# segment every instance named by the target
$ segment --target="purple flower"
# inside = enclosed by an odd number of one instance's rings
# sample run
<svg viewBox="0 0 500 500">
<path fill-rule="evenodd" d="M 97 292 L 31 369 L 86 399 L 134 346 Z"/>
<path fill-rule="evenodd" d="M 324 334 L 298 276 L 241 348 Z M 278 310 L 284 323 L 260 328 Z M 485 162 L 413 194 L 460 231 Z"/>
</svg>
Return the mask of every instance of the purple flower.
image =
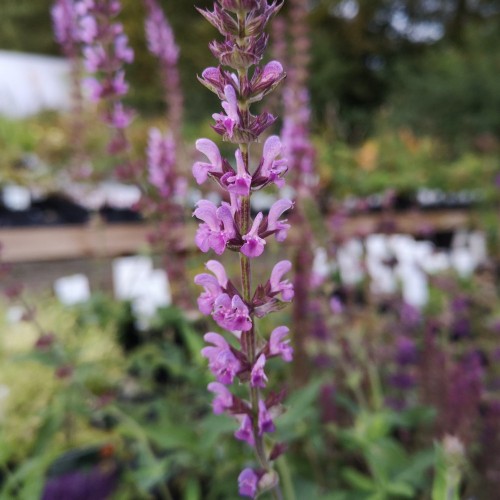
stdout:
<svg viewBox="0 0 500 500">
<path fill-rule="evenodd" d="M 266 362 L 266 358 L 264 354 L 261 354 L 257 359 L 252 369 L 251 374 L 251 383 L 252 387 L 266 388 L 266 383 L 268 379 L 264 371 L 265 364 Z"/>
<path fill-rule="evenodd" d="M 275 431 L 275 426 L 270 413 L 266 407 L 264 401 L 260 400 L 259 403 L 258 421 L 258 425 L 259 435 L 261 435 L 264 433 L 271 433 Z"/>
<path fill-rule="evenodd" d="M 233 172 L 229 172 L 224 175 L 221 180 L 222 184 L 226 185 L 229 192 L 242 196 L 249 196 L 252 178 L 246 170 L 241 151 L 238 149 L 235 154 L 236 158 L 237 170 L 236 174 Z"/>
<path fill-rule="evenodd" d="M 202 77 L 198 79 L 210 90 L 216 94 L 222 101 L 225 97 L 225 89 L 226 85 L 236 86 L 234 87 L 239 90 L 239 83 L 238 79 L 233 77 L 233 75 L 220 68 L 210 67 L 203 70 Z"/>
<path fill-rule="evenodd" d="M 228 280 L 227 274 L 225 269 L 223 265 L 217 261 L 211 260 L 206 263 L 206 268 L 210 270 L 216 277 L 220 286 L 223 288 L 227 288 Z"/>
<path fill-rule="evenodd" d="M 209 391 L 215 394 L 215 397 L 212 404 L 213 406 L 213 412 L 217 415 L 222 414 L 233 406 L 233 397 L 229 390 L 222 384 L 217 382 L 211 382 L 207 387 Z"/>
<path fill-rule="evenodd" d="M 231 211 L 227 204 L 218 208 L 211 202 L 207 200 L 201 200 L 197 203 L 197 207 L 193 215 L 204 222 L 199 227 L 196 237 L 196 243 L 202 252 L 207 252 L 212 248 L 219 256 L 224 252 L 227 242 L 236 236 L 236 231 L 233 216 Z"/>
<path fill-rule="evenodd" d="M 111 498 L 114 494 L 118 486 L 118 473 L 115 466 L 103 468 L 98 466 L 94 466 L 88 470 L 68 471 L 62 474 L 50 477 L 46 481 L 41 499 L 44 500 L 57 500 L 61 499 L 84 500 L 90 499 L 97 500 L 103 500 Z"/>
<path fill-rule="evenodd" d="M 243 416 L 237 416 L 238 420 L 240 420 L 240 428 L 236 431 L 234 435 L 238 440 L 245 441 L 252 447 L 255 445 L 255 439 L 254 437 L 252 421 L 248 414 Z"/>
<path fill-rule="evenodd" d="M 106 53 L 102 45 L 98 44 L 99 45 L 88 46 L 84 47 L 83 51 L 85 68 L 89 72 L 93 73 L 98 71 L 102 69 L 106 62 Z"/>
<path fill-rule="evenodd" d="M 217 280 L 214 276 L 204 273 L 196 276 L 194 280 L 195 284 L 205 288 L 204 292 L 197 298 L 198 305 L 200 312 L 206 315 L 211 314 L 216 300 L 223 292 Z"/>
<path fill-rule="evenodd" d="M 110 93 L 118 97 L 126 95 L 128 91 L 128 85 L 125 80 L 125 71 L 118 71 L 115 76 L 112 82 Z"/>
<path fill-rule="evenodd" d="M 240 124 L 240 119 L 236 91 L 232 85 L 225 85 L 224 92 L 226 100 L 222 102 L 222 106 L 228 116 L 221 114 L 214 114 L 213 117 L 216 122 L 216 127 L 220 127 L 229 138 L 233 137 L 235 127 Z"/>
<path fill-rule="evenodd" d="M 89 97 L 91 101 L 95 102 L 99 101 L 103 92 L 103 86 L 97 79 L 92 77 L 87 77 L 83 82 L 84 86 L 85 86 L 89 93 Z"/>
<path fill-rule="evenodd" d="M 398 389 L 407 390 L 413 388 L 416 384 L 415 377 L 409 373 L 403 372 L 397 372 L 389 377 L 389 381 L 392 386 Z"/>
<path fill-rule="evenodd" d="M 282 65 L 277 61 L 271 61 L 265 65 L 263 69 L 258 68 L 255 72 L 250 83 L 251 102 L 256 102 L 262 100 L 264 96 L 273 91 L 286 76 Z"/>
<path fill-rule="evenodd" d="M 252 322 L 250 318 L 248 308 L 240 297 L 236 295 L 231 299 L 228 294 L 223 293 L 217 297 L 214 303 L 214 308 L 212 316 L 219 326 L 232 332 L 241 331 L 249 331 L 252 327 Z"/>
<path fill-rule="evenodd" d="M 422 318 L 419 310 L 415 307 L 405 302 L 404 302 L 400 309 L 400 317 L 402 322 L 404 326 L 413 327 L 417 326 L 420 322 Z"/>
<path fill-rule="evenodd" d="M 270 356 L 281 356 L 284 362 L 291 362 L 293 358 L 293 349 L 290 345 L 290 340 L 283 341 L 281 340 L 289 334 L 289 329 L 285 326 L 280 326 L 273 330 L 270 337 L 269 344 L 269 352 Z"/>
<path fill-rule="evenodd" d="M 239 490 L 239 495 L 254 498 L 256 496 L 258 489 L 259 476 L 255 473 L 254 469 L 246 468 L 240 474 L 238 478 Z"/>
<path fill-rule="evenodd" d="M 330 309 L 335 315 L 342 314 L 344 310 L 344 306 L 341 300 L 338 296 L 335 296 L 331 298 L 329 305 L 330 305 Z"/>
<path fill-rule="evenodd" d="M 405 336 L 399 338 L 397 342 L 397 346 L 396 359 L 398 364 L 402 366 L 409 365 L 416 363 L 418 355 L 415 342 L 411 339 Z"/>
<path fill-rule="evenodd" d="M 179 57 L 179 49 L 175 42 L 173 31 L 162 10 L 157 3 L 150 0 L 147 0 L 149 14 L 146 20 L 146 35 L 149 51 L 157 57 L 171 65 L 176 65 Z"/>
<path fill-rule="evenodd" d="M 255 218 L 252 227 L 248 233 L 242 237 L 246 243 L 241 247 L 241 252 L 248 257 L 251 258 L 259 257 L 263 253 L 266 241 L 258 235 L 259 227 L 263 219 L 263 214 L 259 213 Z"/>
<path fill-rule="evenodd" d="M 134 52 L 132 48 L 128 44 L 128 38 L 125 34 L 121 34 L 115 38 L 115 54 L 116 58 L 123 62 L 128 63 L 132 63 L 134 59 Z"/>
<path fill-rule="evenodd" d="M 204 273 L 197 275 L 194 280 L 195 284 L 202 286 L 206 289 L 198 298 L 198 305 L 201 313 L 208 315 L 212 312 L 216 300 L 224 291 L 227 286 L 228 280 L 224 267 L 217 261 L 212 260 L 207 262 L 206 266 L 215 276 Z"/>
<path fill-rule="evenodd" d="M 282 242 L 286 239 L 289 228 L 290 230 L 290 225 L 286 224 L 287 220 L 279 220 L 283 213 L 291 209 L 294 205 L 292 201 L 285 199 L 281 199 L 274 203 L 270 209 L 267 221 L 267 231 L 271 233 L 275 233 L 275 237 L 278 242 Z"/>
<path fill-rule="evenodd" d="M 55 37 L 57 41 L 63 48 L 67 56 L 71 56 L 79 40 L 79 32 L 77 24 L 77 20 L 74 3 L 72 0 L 57 0 L 51 10 L 51 14 L 54 28 Z"/>
<path fill-rule="evenodd" d="M 287 260 L 283 260 L 275 265 L 272 271 L 271 276 L 269 281 L 272 294 L 277 294 L 281 293 L 283 302 L 289 302 L 293 299 L 294 295 L 294 291 L 293 284 L 288 281 L 290 280 L 282 280 L 283 275 L 290 271 L 292 267 L 291 262 Z"/>
<path fill-rule="evenodd" d="M 98 28 L 96 20 L 93 16 L 87 15 L 79 19 L 79 37 L 83 42 L 88 44 L 92 43 L 97 36 L 98 32 Z"/>
<path fill-rule="evenodd" d="M 277 160 L 277 158 L 282 154 L 282 145 L 279 136 L 271 136 L 265 141 L 261 163 L 256 173 L 256 177 L 261 177 L 265 179 L 264 186 L 270 183 L 274 183 L 279 187 L 283 187 L 284 185 L 283 175 L 287 172 L 288 168 L 286 159 Z"/>
<path fill-rule="evenodd" d="M 134 117 L 134 111 L 125 107 L 121 102 L 114 103 L 114 106 L 111 115 L 107 121 L 110 126 L 117 129 L 124 129 L 128 127 L 132 121 Z"/>
<path fill-rule="evenodd" d="M 208 158 L 209 162 L 196 162 L 193 166 L 193 174 L 198 184 L 202 184 L 206 181 L 208 174 L 212 174 L 216 173 L 221 174 L 223 173 L 223 161 L 219 149 L 215 143 L 208 139 L 200 139 L 196 141 L 196 149 L 202 153 Z"/>
<path fill-rule="evenodd" d="M 214 347 L 211 346 L 203 348 L 201 352 L 202 356 L 208 359 L 210 369 L 220 383 L 225 384 L 231 384 L 237 374 L 241 369 L 241 364 L 231 350 L 229 345 L 221 335 L 213 332 L 210 332 L 204 335 L 204 340 L 209 343 L 213 344 Z"/>
<path fill-rule="evenodd" d="M 163 197 L 171 196 L 175 189 L 173 175 L 173 171 L 176 160 L 176 148 L 174 138 L 171 134 L 163 135 L 158 128 L 153 128 L 149 130 L 148 150 L 147 148 L 149 182 L 158 189 Z"/>
</svg>

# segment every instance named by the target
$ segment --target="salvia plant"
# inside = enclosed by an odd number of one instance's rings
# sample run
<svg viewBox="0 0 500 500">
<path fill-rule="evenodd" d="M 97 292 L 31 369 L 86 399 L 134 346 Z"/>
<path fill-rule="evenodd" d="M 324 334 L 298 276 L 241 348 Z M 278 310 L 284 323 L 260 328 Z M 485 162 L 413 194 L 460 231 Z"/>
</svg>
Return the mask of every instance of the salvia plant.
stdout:
<svg viewBox="0 0 500 500">
<path fill-rule="evenodd" d="M 257 466 L 243 469 L 239 477 L 239 493 L 252 498 L 265 491 L 271 491 L 275 498 L 282 498 L 278 475 L 272 464 L 285 450 L 285 444 L 269 445 L 266 435 L 275 431 L 275 419 L 282 411 L 283 392 L 263 394 L 269 382 L 265 367 L 270 358 L 281 357 L 284 362 L 291 362 L 293 353 L 286 326 L 279 326 L 268 335 L 261 335 L 256 320 L 280 309 L 295 296 L 292 284 L 282 278 L 291 268 L 291 263 L 285 260 L 276 264 L 266 283 L 252 287 L 252 263 L 264 253 L 267 238 L 274 236 L 277 241 L 284 242 L 290 227 L 282 216 L 294 206 L 290 199 L 281 199 L 273 204 L 268 214 L 258 213 L 252 220 L 251 207 L 251 193 L 273 184 L 282 188 L 288 162 L 281 157 L 282 147 L 279 137 L 271 136 L 265 141 L 260 159 L 252 168 L 251 147 L 277 119 L 267 112 L 253 115 L 251 105 L 260 101 L 286 77 L 282 65 L 276 61 L 260 66 L 268 41 L 268 35 L 263 31 L 269 21 L 281 8 L 282 3 L 259 0 L 217 0 L 212 11 L 199 10 L 203 16 L 220 31 L 225 40 L 210 43 L 210 50 L 220 63 L 218 67 L 206 68 L 199 80 L 221 99 L 223 112 L 214 114 L 214 129 L 223 139 L 237 146 L 235 168 L 222 156 L 216 144 L 208 139 L 199 139 L 195 146 L 209 161 L 195 163 L 192 171 L 199 185 L 211 177 L 228 195 L 219 207 L 207 200 L 198 201 L 194 214 L 201 222 L 196 235 L 196 243 L 202 252 L 214 251 L 218 256 L 229 250 L 240 254 L 240 279 L 231 280 L 222 263 L 211 259 L 205 264 L 208 271 L 195 277 L 195 283 L 205 288 L 197 301 L 202 314 L 211 315 L 219 327 L 227 331 L 226 336 L 211 331 L 203 337 L 209 345 L 201 351 L 217 381 L 209 384 L 208 390 L 214 393 L 213 410 L 216 414 L 229 413 L 240 424 L 234 435 L 237 439 L 245 442 L 256 452 Z M 249 387 L 249 399 L 241 399 L 234 391 L 236 381 Z"/>
<path fill-rule="evenodd" d="M 310 57 L 310 43 L 308 23 L 308 0 L 290 0 L 289 7 L 290 23 L 290 51 L 288 77 L 283 94 L 284 114 L 282 134 L 284 152 L 289 161 L 292 185 L 297 194 L 297 203 L 293 221 L 302 236 L 299 242 L 294 247 L 293 263 L 294 267 L 294 284 L 297 294 L 293 309 L 293 320 L 299 331 L 307 333 L 312 331 L 312 294 L 314 247 L 315 236 L 311 226 L 312 217 L 306 216 L 306 198 L 311 192 L 313 184 L 314 174 L 315 150 L 310 137 L 310 119 L 311 115 L 309 95 L 307 84 L 309 76 L 308 68 Z M 295 365 L 295 377 L 301 384 L 306 382 L 309 372 L 307 351 L 308 334 L 300 336 L 295 345 L 297 353 L 297 361 Z"/>
<path fill-rule="evenodd" d="M 156 187 L 163 198 L 171 197 L 178 191 L 176 171 L 178 138 L 173 135 L 178 133 L 182 125 L 183 96 L 180 86 L 180 78 L 178 69 L 179 49 L 175 41 L 172 29 L 161 8 L 156 0 L 146 0 L 147 15 L 145 23 L 146 37 L 149 51 L 157 58 L 160 65 L 165 95 L 164 99 L 168 109 L 168 122 L 170 130 L 168 134 L 163 134 L 157 127 L 150 129 L 148 147 L 148 164 L 149 180 L 152 185 Z"/>
<path fill-rule="evenodd" d="M 75 174 L 81 175 L 86 169 L 88 162 L 84 149 L 84 143 L 85 129 L 83 119 L 83 112 L 84 108 L 83 97 L 81 86 L 82 72 L 82 68 L 80 52 L 80 33 L 76 5 L 74 0 L 56 0 L 51 9 L 51 14 L 55 39 L 60 46 L 63 54 L 68 60 L 70 64 L 71 90 L 71 112 L 70 141 L 73 151 L 72 166 L 75 167 Z"/>
<path fill-rule="evenodd" d="M 183 124 L 183 96 L 178 65 L 180 53 L 173 31 L 162 9 L 156 0 L 145 0 L 147 12 L 145 27 L 148 49 L 158 60 L 164 91 L 164 99 L 167 109 L 168 132 L 163 132 L 157 127 L 150 128 L 147 153 L 148 175 L 149 182 L 155 189 L 159 196 L 146 200 L 150 212 L 156 215 L 159 220 L 157 233 L 152 237 L 165 245 L 166 251 L 165 266 L 173 284 L 181 284 L 173 288 L 173 297 L 176 305 L 190 307 L 191 303 L 189 291 L 184 285 L 186 281 L 184 222 L 184 204 L 187 182 L 179 166 L 182 162 L 180 147 L 182 143 L 181 133 Z"/>
<path fill-rule="evenodd" d="M 134 112 L 123 104 L 123 98 L 127 94 L 129 86 L 125 79 L 124 65 L 132 63 L 134 58 L 134 53 L 128 42 L 128 37 L 124 32 L 123 25 L 115 19 L 121 11 L 121 5 L 119 0 L 80 0 L 74 4 L 78 17 L 79 37 L 81 42 L 85 68 L 90 75 L 85 82 L 92 100 L 103 105 L 103 120 L 110 128 L 112 132 L 112 137 L 108 145 L 108 152 L 113 155 L 124 155 L 130 146 L 125 131 L 133 119 Z M 126 165 L 119 165 L 125 170 Z"/>
</svg>

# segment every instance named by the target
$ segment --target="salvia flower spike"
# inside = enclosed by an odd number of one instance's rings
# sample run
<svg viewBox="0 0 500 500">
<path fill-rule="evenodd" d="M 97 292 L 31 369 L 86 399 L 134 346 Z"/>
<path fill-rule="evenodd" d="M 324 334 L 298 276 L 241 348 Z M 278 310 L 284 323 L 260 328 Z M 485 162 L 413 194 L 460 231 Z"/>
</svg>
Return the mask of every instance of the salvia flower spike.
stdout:
<svg viewBox="0 0 500 500">
<path fill-rule="evenodd" d="M 238 425 L 234 437 L 248 444 L 255 452 L 257 464 L 242 471 L 238 479 L 239 491 L 242 496 L 254 498 L 264 491 L 270 491 L 276 499 L 282 498 L 278 475 L 272 466 L 277 454 L 271 450 L 286 448 L 282 443 L 268 449 L 264 438 L 275 431 L 275 419 L 283 410 L 281 406 L 282 397 L 265 396 L 264 392 L 272 382 L 272 374 L 267 363 L 270 358 L 280 358 L 285 362 L 292 362 L 293 350 L 289 343 L 289 329 L 282 325 L 261 338 L 255 329 L 256 319 L 281 309 L 294 298 L 293 286 L 285 276 L 292 267 L 289 261 L 281 261 L 274 267 L 267 282 L 252 289 L 251 264 L 265 253 L 271 235 L 279 242 L 284 240 L 290 227 L 286 220 L 286 213 L 293 208 L 293 201 L 285 199 L 278 200 L 267 214 L 260 212 L 252 219 L 250 207 L 251 194 L 273 183 L 282 188 L 287 170 L 287 160 L 281 156 L 283 148 L 279 137 L 271 136 L 264 143 L 260 160 L 251 166 L 249 149 L 275 121 L 275 117 L 266 112 L 254 115 L 250 106 L 273 91 L 286 76 L 278 60 L 260 65 L 269 39 L 264 30 L 270 20 L 281 8 L 282 3 L 268 0 L 217 0 L 212 10 L 199 11 L 223 35 L 223 40 L 210 43 L 210 50 L 219 61 L 219 66 L 208 67 L 201 75 L 200 82 L 217 95 L 221 102 L 221 109 L 213 115 L 213 128 L 223 139 L 236 145 L 234 168 L 222 155 L 217 145 L 209 139 L 198 139 L 196 149 L 204 156 L 193 165 L 193 175 L 199 185 L 213 179 L 226 193 L 226 200 L 218 206 L 207 200 L 198 201 L 193 214 L 200 222 L 195 241 L 202 252 L 212 251 L 221 256 L 227 251 L 239 252 L 241 270 L 239 279 L 232 280 L 219 260 L 207 261 L 207 272 L 197 275 L 194 282 L 203 288 L 198 300 L 199 309 L 203 314 L 212 316 L 215 322 L 226 334 L 211 332 L 205 335 L 206 346 L 202 352 L 216 381 L 209 384 L 208 390 L 214 394 L 213 409 L 215 414 L 228 413 L 234 417 Z M 249 400 L 239 399 L 229 388 L 237 382 L 248 385 Z"/>
</svg>

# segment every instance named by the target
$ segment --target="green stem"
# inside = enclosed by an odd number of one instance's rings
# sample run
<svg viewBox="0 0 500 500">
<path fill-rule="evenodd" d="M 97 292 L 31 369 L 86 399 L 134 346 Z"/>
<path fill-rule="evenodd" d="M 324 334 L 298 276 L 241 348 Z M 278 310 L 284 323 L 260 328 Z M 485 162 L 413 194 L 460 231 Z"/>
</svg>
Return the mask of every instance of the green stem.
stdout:
<svg viewBox="0 0 500 500">
<path fill-rule="evenodd" d="M 283 487 L 284 492 L 286 500 L 296 500 L 292 479 L 292 475 L 285 456 L 281 456 L 277 462 L 277 466 L 279 470 Z"/>
</svg>

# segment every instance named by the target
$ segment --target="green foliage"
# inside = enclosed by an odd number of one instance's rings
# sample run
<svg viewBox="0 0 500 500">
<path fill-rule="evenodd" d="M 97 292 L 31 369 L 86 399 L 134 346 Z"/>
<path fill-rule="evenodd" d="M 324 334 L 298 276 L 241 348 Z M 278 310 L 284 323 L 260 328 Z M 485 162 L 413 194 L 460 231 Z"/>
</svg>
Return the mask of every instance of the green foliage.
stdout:
<svg viewBox="0 0 500 500">
<path fill-rule="evenodd" d="M 500 105 L 500 94 L 498 82 L 498 75 L 500 71 L 500 56 L 497 49 L 499 41 L 497 25 L 493 23 L 488 26 L 476 27 L 469 30 L 466 46 L 445 45 L 416 60 L 399 61 L 393 96 L 389 101 L 392 124 L 410 126 L 420 134 L 431 135 L 442 139 L 459 151 L 478 142 L 486 135 L 498 137 L 500 133 L 500 119 L 496 110 Z"/>
<path fill-rule="evenodd" d="M 430 136 L 418 137 L 407 129 L 394 130 L 380 125 L 378 133 L 358 147 L 351 147 L 344 143 L 338 142 L 333 144 L 317 141 L 319 152 L 319 169 L 328 191 L 334 198 L 341 199 L 347 196 L 367 196 L 390 189 L 412 195 L 421 187 L 440 189 L 446 192 L 455 192 L 463 190 L 475 190 L 483 196 L 491 198 L 494 194 L 494 179 L 499 166 L 496 154 L 485 154 L 466 152 L 458 156 L 450 156 L 441 142 Z"/>
</svg>

